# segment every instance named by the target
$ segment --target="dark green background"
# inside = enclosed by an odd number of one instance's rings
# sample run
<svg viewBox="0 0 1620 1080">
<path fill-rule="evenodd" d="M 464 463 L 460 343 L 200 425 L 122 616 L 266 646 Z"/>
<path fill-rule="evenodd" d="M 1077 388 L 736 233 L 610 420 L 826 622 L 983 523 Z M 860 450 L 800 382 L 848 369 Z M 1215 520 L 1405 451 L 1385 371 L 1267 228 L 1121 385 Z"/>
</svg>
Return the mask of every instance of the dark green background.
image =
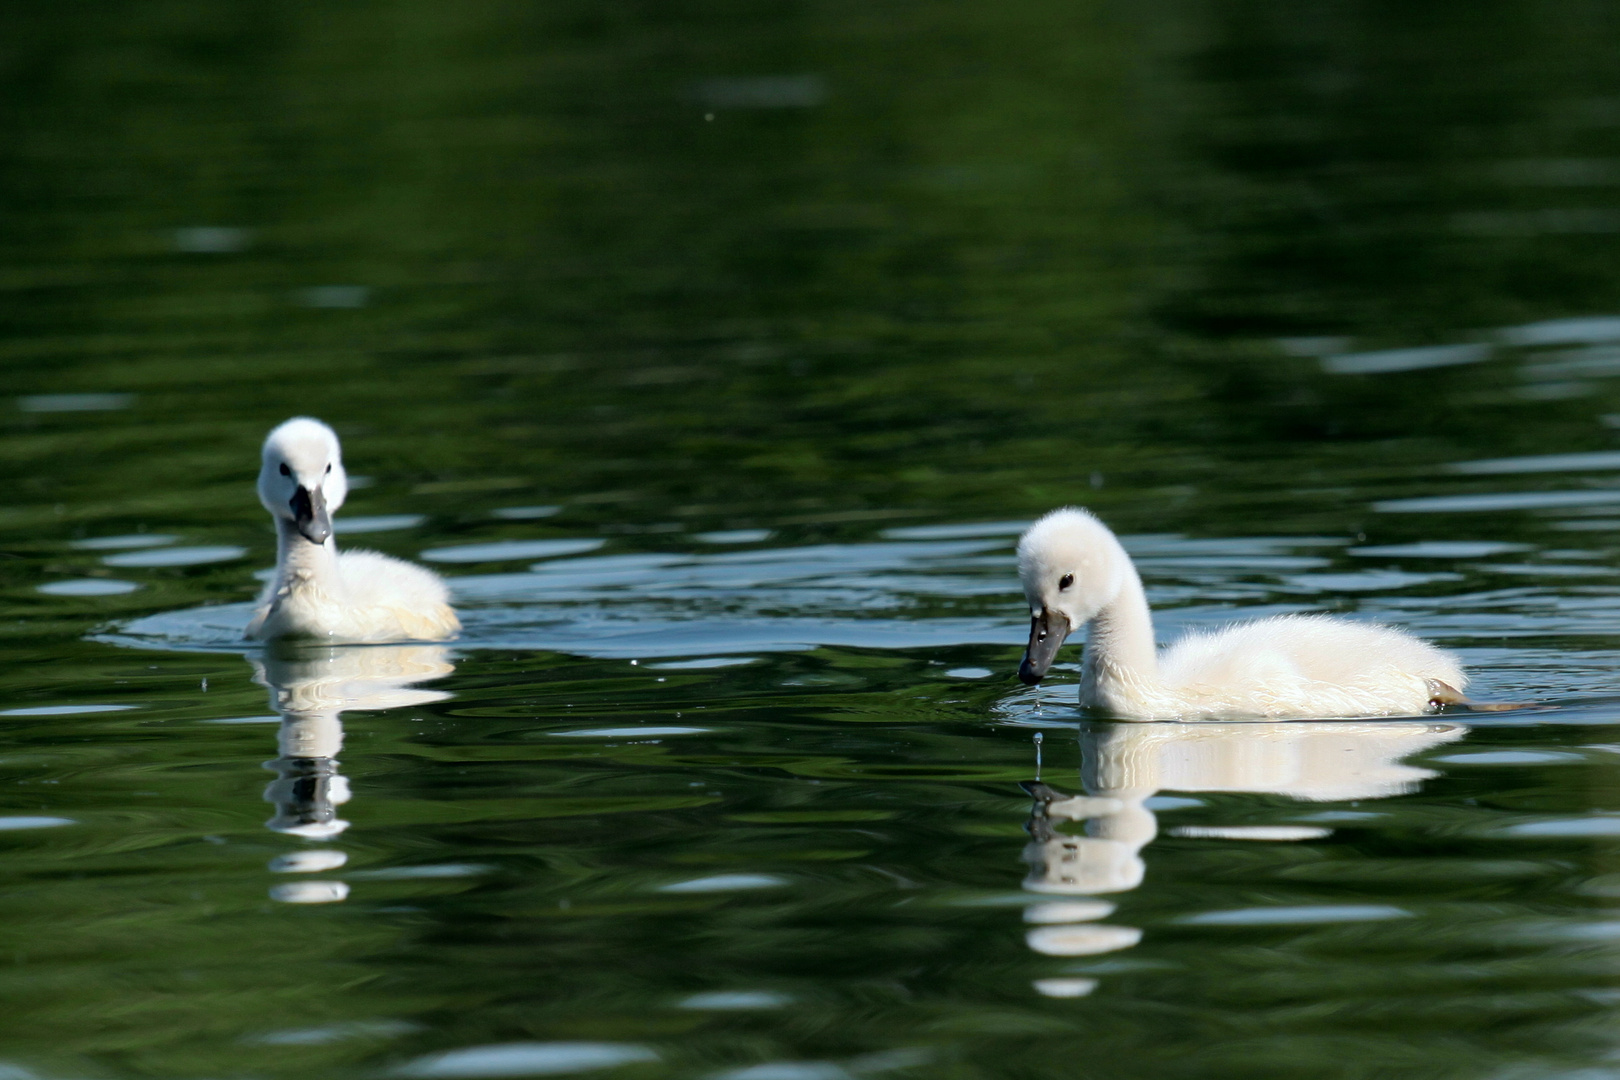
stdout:
<svg viewBox="0 0 1620 1080">
<path fill-rule="evenodd" d="M 0 7 L 0 694 L 6 706 L 136 701 L 142 711 L 5 720 L 0 776 L 6 814 L 64 813 L 83 827 L 0 835 L 0 1059 L 41 1077 L 373 1077 L 419 1053 L 516 1040 L 611 1039 L 658 1046 L 672 1075 L 923 1047 L 927 1077 L 1513 1077 L 1587 1065 L 1611 1050 L 1613 946 L 1579 928 L 1605 922 L 1590 848 L 1567 841 L 1503 852 L 1474 814 L 1580 812 L 1613 792 L 1605 709 L 1475 733 L 1475 742 L 1583 753 L 1582 763 L 1448 776 L 1332 845 L 1206 845 L 1164 838 L 1121 918 L 1155 929 L 1095 997 L 1078 1003 L 1033 997 L 1029 981 L 1061 972 L 1025 948 L 1018 911 L 1029 730 L 1003 727 L 1019 641 L 926 654 L 831 648 L 655 683 L 622 663 L 467 648 L 439 706 L 350 718 L 344 765 L 356 788 L 350 869 L 471 861 L 498 869 L 463 881 L 371 881 L 346 905 L 271 905 L 264 862 L 290 845 L 263 827 L 271 727 L 200 723 L 266 712 L 239 656 L 135 652 L 85 639 L 117 618 L 251 596 L 247 562 L 141 572 L 136 593 L 94 600 L 41 596 L 40 582 L 115 573 L 69 540 L 143 530 L 244 547 L 264 566 L 273 540 L 250 488 L 264 431 L 297 412 L 334 423 L 360 488 L 350 512 L 428 514 L 425 530 L 375 539 L 397 555 L 464 540 L 604 535 L 621 551 L 688 550 L 701 529 L 772 528 L 777 544 L 869 539 L 887 525 L 1017 518 L 1084 500 L 1125 531 L 1411 541 L 1451 536 L 1573 545 L 1533 515 L 1441 519 L 1371 512 L 1377 498 L 1601 483 L 1581 474 L 1502 479 L 1441 474 L 1438 464 L 1470 458 L 1609 449 L 1620 393 L 1596 378 L 1528 390 L 1513 349 L 1477 365 L 1373 376 L 1330 375 L 1297 339 L 1335 337 L 1346 351 L 1494 341 L 1499 327 L 1620 311 L 1620 7 L 1597 0 L 1140 0 L 853 0 L 68 2 Z M 1529 641 L 1507 614 L 1468 656 L 1502 684 L 1576 698 L 1606 692 L 1609 642 L 1608 581 L 1485 580 L 1460 574 L 1404 596 L 1413 618 L 1448 626 L 1451 599 L 1479 590 L 1473 613 L 1539 604 L 1575 620 Z M 1206 940 L 1174 923 L 1187 909 L 1314 902 L 1408 904 L 1421 921 Z M 791 898 L 648 899 L 653 883 L 739 865 L 801 874 Z M 600 745 L 539 738 L 556 727 L 670 721 L 699 708 L 725 719 L 702 745 Z M 715 1018 L 669 1008 L 682 993 L 779 987 L 799 1003 L 780 1013 Z M 133 393 L 122 411 L 39 413 L 16 399 L 59 393 Z M 1209 804 L 1259 822 L 1297 820 L 1291 800 L 1237 792 Z M 244 229 L 239 251 L 181 251 L 177 229 Z M 303 1046 L 265 1044 L 265 1032 L 359 1023 Z M 368 289 L 358 308 L 310 307 L 308 289 Z M 1354 597 L 1278 588 L 1269 602 L 1353 607 Z M 542 521 L 494 520 L 496 507 L 561 505 Z M 993 668 L 981 683 L 942 678 L 954 662 Z M 1073 739 L 1047 742 L 1072 788 Z"/>
</svg>

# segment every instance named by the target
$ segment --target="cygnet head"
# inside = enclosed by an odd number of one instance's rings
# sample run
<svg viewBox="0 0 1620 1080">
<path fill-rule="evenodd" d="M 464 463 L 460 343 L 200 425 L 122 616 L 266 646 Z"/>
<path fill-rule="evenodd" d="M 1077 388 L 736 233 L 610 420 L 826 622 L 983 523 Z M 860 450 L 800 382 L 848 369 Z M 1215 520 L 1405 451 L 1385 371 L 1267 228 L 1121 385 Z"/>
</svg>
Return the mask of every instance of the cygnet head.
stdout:
<svg viewBox="0 0 1620 1080">
<path fill-rule="evenodd" d="M 338 438 L 330 427 L 313 418 L 299 417 L 288 420 L 272 430 L 265 441 L 257 489 L 262 504 L 277 519 L 291 523 L 306 540 L 323 545 L 332 533 L 331 514 L 341 506 L 348 491 Z"/>
<path fill-rule="evenodd" d="M 1020 679 L 1031 686 L 1042 681 L 1067 636 L 1097 614 L 1118 596 L 1129 561 L 1112 532 L 1088 511 L 1072 507 L 1052 511 L 1033 524 L 1021 537 L 1018 547 L 1019 573 L 1033 615 L 1029 643 L 1019 670 Z"/>
</svg>

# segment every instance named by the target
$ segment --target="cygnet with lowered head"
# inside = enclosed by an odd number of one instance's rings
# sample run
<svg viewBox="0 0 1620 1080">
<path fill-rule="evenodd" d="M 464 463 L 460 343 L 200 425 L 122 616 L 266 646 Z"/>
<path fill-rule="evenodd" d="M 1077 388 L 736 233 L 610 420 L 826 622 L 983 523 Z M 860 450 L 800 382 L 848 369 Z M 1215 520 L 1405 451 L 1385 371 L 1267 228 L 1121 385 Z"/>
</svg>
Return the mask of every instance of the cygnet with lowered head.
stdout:
<svg viewBox="0 0 1620 1080">
<path fill-rule="evenodd" d="M 336 552 L 331 515 L 342 506 L 348 487 L 337 436 L 325 423 L 300 416 L 275 427 L 266 439 L 257 487 L 260 501 L 271 514 L 278 530 L 277 574 L 261 596 L 246 636 L 256 639 L 299 637 L 335 642 L 437 641 L 449 638 L 461 628 L 442 579 L 427 569 L 371 551 Z"/>
<path fill-rule="evenodd" d="M 1210 633 L 1191 632 L 1161 652 L 1156 647 L 1150 611 L 1136 568 L 1112 531 L 1083 508 L 1063 508 L 1047 514 L 1025 532 L 1018 546 L 1020 576 L 1033 616 L 1028 647 L 1018 674 L 1025 684 L 1035 684 L 1045 677 L 1066 637 L 1082 626 L 1090 627 L 1081 665 L 1080 704 L 1126 719 L 1271 718 L 1329 718 L 1419 714 L 1442 704 L 1463 704 L 1467 678 L 1455 657 L 1397 629 L 1328 616 L 1286 615 L 1243 623 Z"/>
</svg>

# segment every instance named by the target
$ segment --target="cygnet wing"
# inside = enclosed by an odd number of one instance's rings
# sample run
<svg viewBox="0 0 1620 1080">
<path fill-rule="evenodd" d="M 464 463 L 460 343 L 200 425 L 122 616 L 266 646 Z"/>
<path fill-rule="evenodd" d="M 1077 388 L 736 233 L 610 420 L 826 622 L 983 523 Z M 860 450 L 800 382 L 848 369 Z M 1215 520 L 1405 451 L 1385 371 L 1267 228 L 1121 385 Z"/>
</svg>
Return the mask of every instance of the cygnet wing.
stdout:
<svg viewBox="0 0 1620 1080">
<path fill-rule="evenodd" d="M 448 588 L 436 574 L 424 568 L 371 551 L 357 550 L 340 553 L 338 563 L 347 601 L 358 619 L 376 624 L 365 629 L 364 635 L 367 640 L 409 639 L 436 640 L 448 637 L 459 629 L 460 624 L 449 604 Z"/>
<path fill-rule="evenodd" d="M 1389 627 L 1327 616 L 1282 616 L 1231 627 L 1212 634 L 1191 633 L 1167 649 L 1160 660 L 1164 680 L 1174 686 L 1230 686 L 1292 678 L 1310 684 L 1337 686 L 1364 686 L 1399 677 L 1440 680 L 1461 690 L 1467 679 L 1455 657 L 1406 633 Z"/>
</svg>

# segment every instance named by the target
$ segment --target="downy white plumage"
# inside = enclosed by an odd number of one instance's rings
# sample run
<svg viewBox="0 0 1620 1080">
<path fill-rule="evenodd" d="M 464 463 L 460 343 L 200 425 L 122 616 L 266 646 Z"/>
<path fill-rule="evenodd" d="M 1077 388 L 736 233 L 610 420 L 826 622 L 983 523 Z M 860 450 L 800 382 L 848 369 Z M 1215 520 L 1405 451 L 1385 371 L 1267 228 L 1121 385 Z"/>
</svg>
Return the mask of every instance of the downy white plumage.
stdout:
<svg viewBox="0 0 1620 1080">
<path fill-rule="evenodd" d="M 371 551 L 336 552 L 331 516 L 343 503 L 348 489 L 337 436 L 326 424 L 301 416 L 282 423 L 267 436 L 257 488 L 260 501 L 272 515 L 278 531 L 277 574 L 261 596 L 246 635 L 253 639 L 305 637 L 331 642 L 435 641 L 449 638 L 461 628 L 442 579 L 427 569 Z"/>
<path fill-rule="evenodd" d="M 1113 533 L 1087 510 L 1066 507 L 1047 514 L 1025 532 L 1018 546 L 1020 576 L 1033 616 L 1029 644 L 1018 674 L 1026 684 L 1036 684 L 1047 674 L 1065 637 L 1083 625 L 1089 626 L 1079 693 L 1081 704 L 1127 719 L 1271 718 L 1325 718 L 1420 714 L 1438 705 L 1467 703 L 1461 693 L 1468 680 L 1455 657 L 1399 630 L 1327 616 L 1279 616 L 1241 624 L 1213 633 L 1190 633 L 1161 652 L 1156 648 L 1150 612 L 1135 566 Z"/>
</svg>

